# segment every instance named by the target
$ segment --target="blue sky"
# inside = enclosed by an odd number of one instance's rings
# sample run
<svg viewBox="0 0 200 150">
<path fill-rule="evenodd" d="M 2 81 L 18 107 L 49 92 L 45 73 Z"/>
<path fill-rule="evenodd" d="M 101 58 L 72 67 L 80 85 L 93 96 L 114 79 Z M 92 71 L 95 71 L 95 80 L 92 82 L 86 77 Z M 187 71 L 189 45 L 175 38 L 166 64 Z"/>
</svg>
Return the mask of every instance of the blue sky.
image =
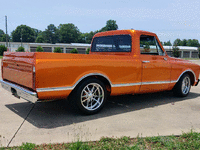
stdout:
<svg viewBox="0 0 200 150">
<path fill-rule="evenodd" d="M 57 26 L 60 24 L 71 23 L 75 24 L 81 32 L 88 32 L 98 30 L 104 26 L 105 26 L 107 20 L 111 19 L 117 22 L 119 29 L 134 29 L 150 31 L 156 33 L 161 41 L 166 41 L 171 40 L 172 43 L 177 38 L 184 39 L 198 39 L 200 43 L 200 0 L 128 0 L 65 0 L 57 0 L 53 1 L 49 0 L 36 0 L 32 1 L 18 0 L 8 0 L 3 2 L 3 7 L 1 7 L 0 16 L 0 29 L 5 30 L 5 14 L 8 18 L 8 33 L 12 32 L 18 25 L 24 24 L 43 31 L 50 24 Z"/>
</svg>

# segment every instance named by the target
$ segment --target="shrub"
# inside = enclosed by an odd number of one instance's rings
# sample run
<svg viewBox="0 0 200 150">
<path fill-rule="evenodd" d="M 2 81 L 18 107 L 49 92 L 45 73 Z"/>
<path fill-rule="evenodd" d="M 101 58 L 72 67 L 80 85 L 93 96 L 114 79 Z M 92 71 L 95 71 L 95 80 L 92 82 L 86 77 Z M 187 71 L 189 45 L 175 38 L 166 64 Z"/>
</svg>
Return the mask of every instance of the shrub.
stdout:
<svg viewBox="0 0 200 150">
<path fill-rule="evenodd" d="M 75 48 L 71 50 L 70 53 L 77 53 L 78 55 L 78 50 Z"/>
<path fill-rule="evenodd" d="M 175 45 L 172 49 L 172 52 L 173 56 L 178 58 L 180 54 L 179 53 L 179 48 L 176 46 Z"/>
<path fill-rule="evenodd" d="M 56 47 L 53 52 L 56 53 L 62 53 L 62 51 L 60 47 Z"/>
<path fill-rule="evenodd" d="M 16 52 L 25 52 L 25 51 L 24 47 L 21 46 L 17 48 L 19 49 L 16 50 Z"/>
<path fill-rule="evenodd" d="M 7 47 L 4 46 L 6 45 L 0 45 L 0 56 L 3 56 L 4 51 L 7 51 Z"/>
<path fill-rule="evenodd" d="M 86 53 L 87 54 L 89 54 L 90 48 L 87 48 Z"/>
<path fill-rule="evenodd" d="M 43 52 L 44 51 L 42 47 L 40 46 L 39 46 L 36 48 L 36 52 Z"/>
<path fill-rule="evenodd" d="M 198 48 L 199 54 L 199 59 L 200 57 L 200 47 Z"/>
</svg>

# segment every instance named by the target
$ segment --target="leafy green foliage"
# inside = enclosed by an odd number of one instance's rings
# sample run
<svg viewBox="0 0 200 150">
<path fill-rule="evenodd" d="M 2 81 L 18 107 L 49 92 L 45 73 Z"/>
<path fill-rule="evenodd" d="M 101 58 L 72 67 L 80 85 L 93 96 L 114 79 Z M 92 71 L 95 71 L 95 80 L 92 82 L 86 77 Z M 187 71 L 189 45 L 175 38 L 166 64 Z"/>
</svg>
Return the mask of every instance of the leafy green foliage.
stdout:
<svg viewBox="0 0 200 150">
<path fill-rule="evenodd" d="M 44 43 L 45 40 L 44 39 L 42 35 L 39 35 L 36 39 L 36 41 L 34 42 L 39 43 Z"/>
<path fill-rule="evenodd" d="M 187 39 L 179 40 L 181 39 L 176 39 L 173 44 L 173 45 L 180 46 L 186 46 L 199 47 L 200 45 L 199 41 L 196 39 L 191 39 L 185 40 Z"/>
<path fill-rule="evenodd" d="M 22 42 L 35 42 L 35 35 L 34 30 L 30 27 L 25 25 L 21 25 L 19 26 L 11 33 L 13 42 L 21 42 L 21 36 L 22 38 Z"/>
<path fill-rule="evenodd" d="M 164 46 L 172 46 L 172 45 L 170 41 L 170 40 L 166 42 L 164 42 Z"/>
<path fill-rule="evenodd" d="M 81 35 L 79 30 L 74 24 L 70 23 L 68 24 L 60 24 L 58 28 L 59 29 L 60 41 L 62 43 L 77 43 L 79 40 L 80 35 Z"/>
<path fill-rule="evenodd" d="M 199 59 L 200 57 L 200 47 L 198 48 L 199 54 Z"/>
<path fill-rule="evenodd" d="M 87 48 L 86 53 L 87 54 L 89 54 L 90 48 Z"/>
<path fill-rule="evenodd" d="M 56 53 L 62 53 L 62 51 L 60 47 L 56 47 L 53 52 Z"/>
<path fill-rule="evenodd" d="M 79 42 L 84 43 L 92 44 L 91 43 L 93 37 L 98 31 L 93 32 L 92 30 L 91 32 L 87 33 L 81 33 L 81 35 L 79 41 Z"/>
<path fill-rule="evenodd" d="M 0 41 L 3 42 L 3 39 L 2 38 L 5 34 L 3 30 L 1 28 L 0 30 Z"/>
<path fill-rule="evenodd" d="M 22 146 L 19 147 L 20 150 L 30 150 L 34 149 L 36 145 L 32 143 L 23 143 Z"/>
<path fill-rule="evenodd" d="M 78 54 L 78 50 L 75 48 L 71 50 L 70 53 L 74 53 Z"/>
<path fill-rule="evenodd" d="M 173 45 L 180 46 L 182 45 L 182 42 L 179 38 L 175 40 L 173 44 Z"/>
<path fill-rule="evenodd" d="M 36 48 L 36 52 L 43 52 L 44 51 L 42 47 L 40 46 L 39 46 Z"/>
<path fill-rule="evenodd" d="M 41 43 L 46 42 L 46 43 L 50 43 L 54 44 L 59 41 L 59 31 L 54 24 L 51 24 L 46 27 L 48 28 L 44 30 L 46 31 L 44 31 L 39 35 L 40 37 L 40 39 L 36 39 Z M 41 42 L 42 41 L 44 42 Z"/>
<path fill-rule="evenodd" d="M 6 45 L 0 45 L 0 56 L 3 56 L 4 51 L 7 51 L 7 47 L 4 46 Z"/>
<path fill-rule="evenodd" d="M 176 46 L 175 45 L 172 49 L 172 52 L 173 56 L 178 58 L 180 54 L 179 53 L 179 48 Z"/>
<path fill-rule="evenodd" d="M 109 20 L 106 22 L 106 26 L 101 29 L 100 32 L 109 31 L 113 30 L 117 30 L 118 28 L 118 26 L 115 20 Z"/>
<path fill-rule="evenodd" d="M 17 48 L 19 49 L 16 50 L 16 52 L 25 52 L 25 51 L 24 47 L 21 46 Z"/>
</svg>

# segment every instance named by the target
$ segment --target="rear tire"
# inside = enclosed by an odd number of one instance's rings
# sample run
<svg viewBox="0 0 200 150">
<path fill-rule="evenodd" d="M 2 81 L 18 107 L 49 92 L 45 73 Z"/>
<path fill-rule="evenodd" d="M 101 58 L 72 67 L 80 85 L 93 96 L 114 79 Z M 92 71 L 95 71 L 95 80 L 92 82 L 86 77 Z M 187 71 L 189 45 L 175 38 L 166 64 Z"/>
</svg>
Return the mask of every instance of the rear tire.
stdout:
<svg viewBox="0 0 200 150">
<path fill-rule="evenodd" d="M 105 86 L 100 80 L 96 79 L 89 79 L 85 81 L 76 89 L 73 92 L 71 99 L 73 102 L 74 107 L 84 114 L 88 114 L 89 115 L 94 114 L 100 111 L 103 107 L 106 101 L 107 97 L 107 91 Z"/>
<path fill-rule="evenodd" d="M 185 97 L 189 94 L 191 86 L 191 80 L 189 75 L 188 74 L 184 74 L 180 79 L 175 86 L 173 90 L 173 94 L 176 96 L 181 97 Z"/>
</svg>

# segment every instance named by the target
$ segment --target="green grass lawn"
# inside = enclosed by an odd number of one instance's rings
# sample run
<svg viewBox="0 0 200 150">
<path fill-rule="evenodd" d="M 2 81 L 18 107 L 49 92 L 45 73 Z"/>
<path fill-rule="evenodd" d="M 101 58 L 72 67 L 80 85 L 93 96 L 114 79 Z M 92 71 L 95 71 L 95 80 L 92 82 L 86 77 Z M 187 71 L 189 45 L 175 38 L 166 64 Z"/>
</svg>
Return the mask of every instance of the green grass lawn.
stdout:
<svg viewBox="0 0 200 150">
<path fill-rule="evenodd" d="M 36 145 L 32 143 L 25 143 L 18 147 L 4 148 L 0 148 L 0 150 L 8 149 L 23 150 L 27 150 L 31 149 L 40 150 L 46 149 L 47 150 L 53 149 L 57 149 L 84 150 L 88 150 L 92 149 L 96 150 L 100 150 L 104 149 L 109 150 L 121 149 L 126 150 L 130 150 L 151 149 L 156 149 L 154 150 L 161 149 L 178 149 L 176 150 L 182 149 L 186 149 L 195 150 L 200 148 L 200 133 L 194 132 L 192 131 L 188 133 L 183 133 L 182 135 L 178 136 L 173 136 L 175 135 L 169 136 L 160 136 L 141 138 L 142 137 L 132 138 L 126 137 L 118 138 L 114 138 L 104 137 L 99 140 L 101 141 L 80 142 L 80 141 L 73 143 L 48 144 Z"/>
<path fill-rule="evenodd" d="M 1 60 L 3 56 L 0 56 L 0 58 Z"/>
</svg>

